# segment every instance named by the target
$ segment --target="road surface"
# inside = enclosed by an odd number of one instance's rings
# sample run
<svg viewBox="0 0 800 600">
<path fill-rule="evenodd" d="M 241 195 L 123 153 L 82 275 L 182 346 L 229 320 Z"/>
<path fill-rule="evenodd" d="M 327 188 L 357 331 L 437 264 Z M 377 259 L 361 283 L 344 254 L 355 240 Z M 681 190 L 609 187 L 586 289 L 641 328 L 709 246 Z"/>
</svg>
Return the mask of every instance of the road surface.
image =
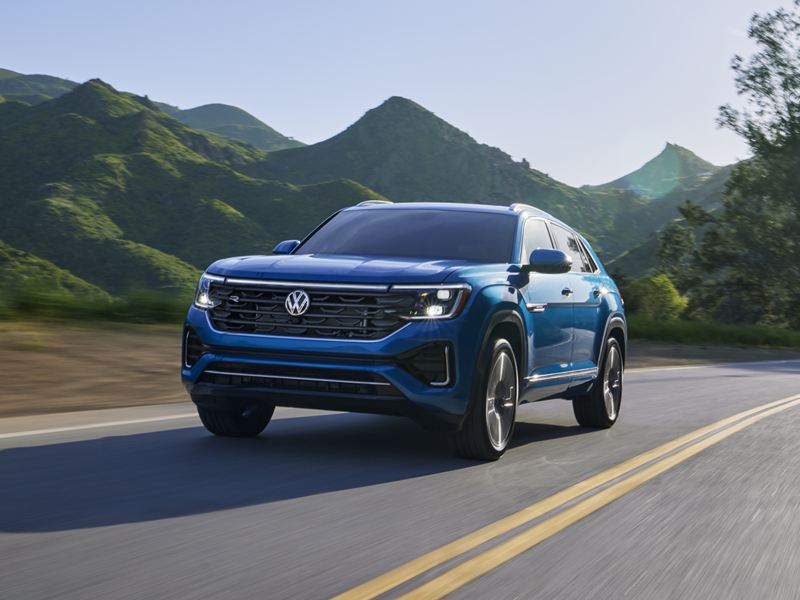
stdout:
<svg viewBox="0 0 800 600">
<path fill-rule="evenodd" d="M 522 406 L 512 448 L 499 462 L 487 464 L 453 458 L 443 440 L 400 418 L 281 409 L 260 439 L 217 439 L 204 432 L 189 403 L 0 419 L 0 599 L 237 598 L 419 597 L 488 598 L 799 598 L 800 592 L 800 406 L 800 361 L 628 371 L 620 421 L 609 431 L 590 431 L 576 426 L 568 402 L 554 401 Z"/>
</svg>

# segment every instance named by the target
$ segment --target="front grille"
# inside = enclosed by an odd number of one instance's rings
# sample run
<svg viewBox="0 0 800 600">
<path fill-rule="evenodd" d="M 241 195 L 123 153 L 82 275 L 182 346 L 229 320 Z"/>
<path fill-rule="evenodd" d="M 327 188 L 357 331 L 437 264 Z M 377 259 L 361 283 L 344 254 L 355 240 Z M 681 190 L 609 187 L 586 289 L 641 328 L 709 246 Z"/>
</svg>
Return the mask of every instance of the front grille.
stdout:
<svg viewBox="0 0 800 600">
<path fill-rule="evenodd" d="M 228 362 L 215 362 L 208 365 L 200 378 L 201 382 L 220 385 L 249 386 L 272 389 L 279 391 L 316 392 L 356 396 L 377 396 L 398 397 L 402 394 L 391 384 L 377 374 L 344 369 L 323 369 L 299 366 L 284 366 Z"/>
<path fill-rule="evenodd" d="M 235 283 L 211 283 L 210 293 L 211 299 L 220 303 L 208 312 L 213 326 L 220 331 L 296 337 L 359 339 L 369 340 L 382 338 L 397 330 L 406 323 L 400 316 L 408 313 L 415 303 L 416 295 L 412 292 L 359 292 L 306 289 L 310 302 L 306 313 L 296 317 L 289 314 L 285 306 L 287 295 L 295 289 L 303 289 L 301 283 L 297 288 Z"/>
</svg>

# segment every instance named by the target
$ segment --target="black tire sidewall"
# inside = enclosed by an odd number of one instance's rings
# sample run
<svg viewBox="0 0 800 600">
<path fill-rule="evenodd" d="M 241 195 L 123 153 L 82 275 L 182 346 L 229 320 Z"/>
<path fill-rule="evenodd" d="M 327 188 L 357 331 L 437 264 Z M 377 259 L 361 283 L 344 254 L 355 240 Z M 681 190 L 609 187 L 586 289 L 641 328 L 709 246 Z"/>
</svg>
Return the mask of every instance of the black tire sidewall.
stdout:
<svg viewBox="0 0 800 600">
<path fill-rule="evenodd" d="M 491 442 L 485 415 L 485 398 L 487 390 L 488 380 L 494 362 L 501 353 L 507 353 L 513 364 L 516 372 L 517 398 L 517 404 L 519 397 L 519 367 L 513 348 L 506 338 L 498 337 L 493 337 L 487 343 L 481 356 L 480 365 L 479 382 L 474 388 L 468 419 L 472 422 L 466 424 L 467 429 L 471 431 L 472 435 L 480 435 L 481 440 L 475 440 L 480 442 L 482 458 L 489 459 L 497 459 L 506 451 L 513 436 L 516 418 L 516 403 L 514 407 L 514 416 L 512 420 L 511 429 L 503 448 L 498 450 Z"/>
<path fill-rule="evenodd" d="M 618 419 L 620 414 L 622 401 L 622 391 L 624 376 L 624 362 L 622 358 L 622 353 L 620 343 L 613 337 L 609 337 L 606 343 L 606 349 L 598 379 L 598 385 L 597 397 L 603 405 L 603 409 L 607 420 L 610 425 L 614 424 Z M 620 396 L 616 408 L 616 413 L 614 419 L 609 418 L 606 411 L 603 395 L 603 389 L 605 381 L 605 370 L 609 355 L 610 356 L 612 347 L 616 349 L 620 360 Z"/>
</svg>

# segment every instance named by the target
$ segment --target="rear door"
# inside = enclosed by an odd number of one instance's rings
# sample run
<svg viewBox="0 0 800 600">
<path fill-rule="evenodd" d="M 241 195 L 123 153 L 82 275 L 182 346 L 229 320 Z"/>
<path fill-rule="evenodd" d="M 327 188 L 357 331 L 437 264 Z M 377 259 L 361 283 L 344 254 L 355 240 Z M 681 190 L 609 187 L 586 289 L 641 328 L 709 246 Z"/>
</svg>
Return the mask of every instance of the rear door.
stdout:
<svg viewBox="0 0 800 600">
<path fill-rule="evenodd" d="M 600 323 L 602 294 L 603 294 L 602 277 L 594 261 L 585 248 L 581 239 L 574 233 L 557 224 L 551 224 L 551 229 L 557 247 L 571 256 L 573 261 L 571 271 L 568 275 L 569 296 L 574 308 L 574 320 L 573 341 L 571 357 L 571 367 L 575 373 L 573 383 L 579 383 L 595 376 L 593 371 L 597 366 L 595 352 L 597 335 L 602 335 L 602 328 Z"/>
<path fill-rule="evenodd" d="M 571 299 L 564 295 L 563 291 L 568 285 L 568 274 L 544 274 L 531 272 L 528 283 L 521 291 L 526 302 L 529 342 L 529 363 L 527 375 L 530 383 L 547 387 L 568 383 L 566 372 L 569 371 L 572 348 L 573 322 L 573 309 Z M 546 221 L 538 218 L 529 218 L 524 225 L 520 262 L 527 264 L 532 251 L 537 248 L 555 248 Z"/>
</svg>

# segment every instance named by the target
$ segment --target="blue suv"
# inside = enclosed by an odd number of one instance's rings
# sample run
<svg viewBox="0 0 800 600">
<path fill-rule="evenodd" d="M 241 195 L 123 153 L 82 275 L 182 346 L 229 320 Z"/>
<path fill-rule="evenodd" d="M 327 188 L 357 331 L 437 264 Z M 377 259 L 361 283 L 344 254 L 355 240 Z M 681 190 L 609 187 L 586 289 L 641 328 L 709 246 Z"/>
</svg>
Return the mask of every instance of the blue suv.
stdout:
<svg viewBox="0 0 800 600">
<path fill-rule="evenodd" d="M 216 261 L 202 276 L 184 328 L 182 378 L 208 431 L 221 436 L 257 436 L 270 420 L 276 405 L 409 416 L 424 426 L 451 432 L 458 454 L 493 461 L 504 453 L 512 436 L 518 404 L 556 397 L 570 399 L 579 425 L 595 428 L 610 428 L 619 416 L 626 348 L 626 323 L 621 296 L 586 239 L 549 214 L 525 204 L 506 207 L 467 204 L 365 202 L 335 213 L 303 240 L 278 243 L 271 256 L 244 256 Z"/>
</svg>

